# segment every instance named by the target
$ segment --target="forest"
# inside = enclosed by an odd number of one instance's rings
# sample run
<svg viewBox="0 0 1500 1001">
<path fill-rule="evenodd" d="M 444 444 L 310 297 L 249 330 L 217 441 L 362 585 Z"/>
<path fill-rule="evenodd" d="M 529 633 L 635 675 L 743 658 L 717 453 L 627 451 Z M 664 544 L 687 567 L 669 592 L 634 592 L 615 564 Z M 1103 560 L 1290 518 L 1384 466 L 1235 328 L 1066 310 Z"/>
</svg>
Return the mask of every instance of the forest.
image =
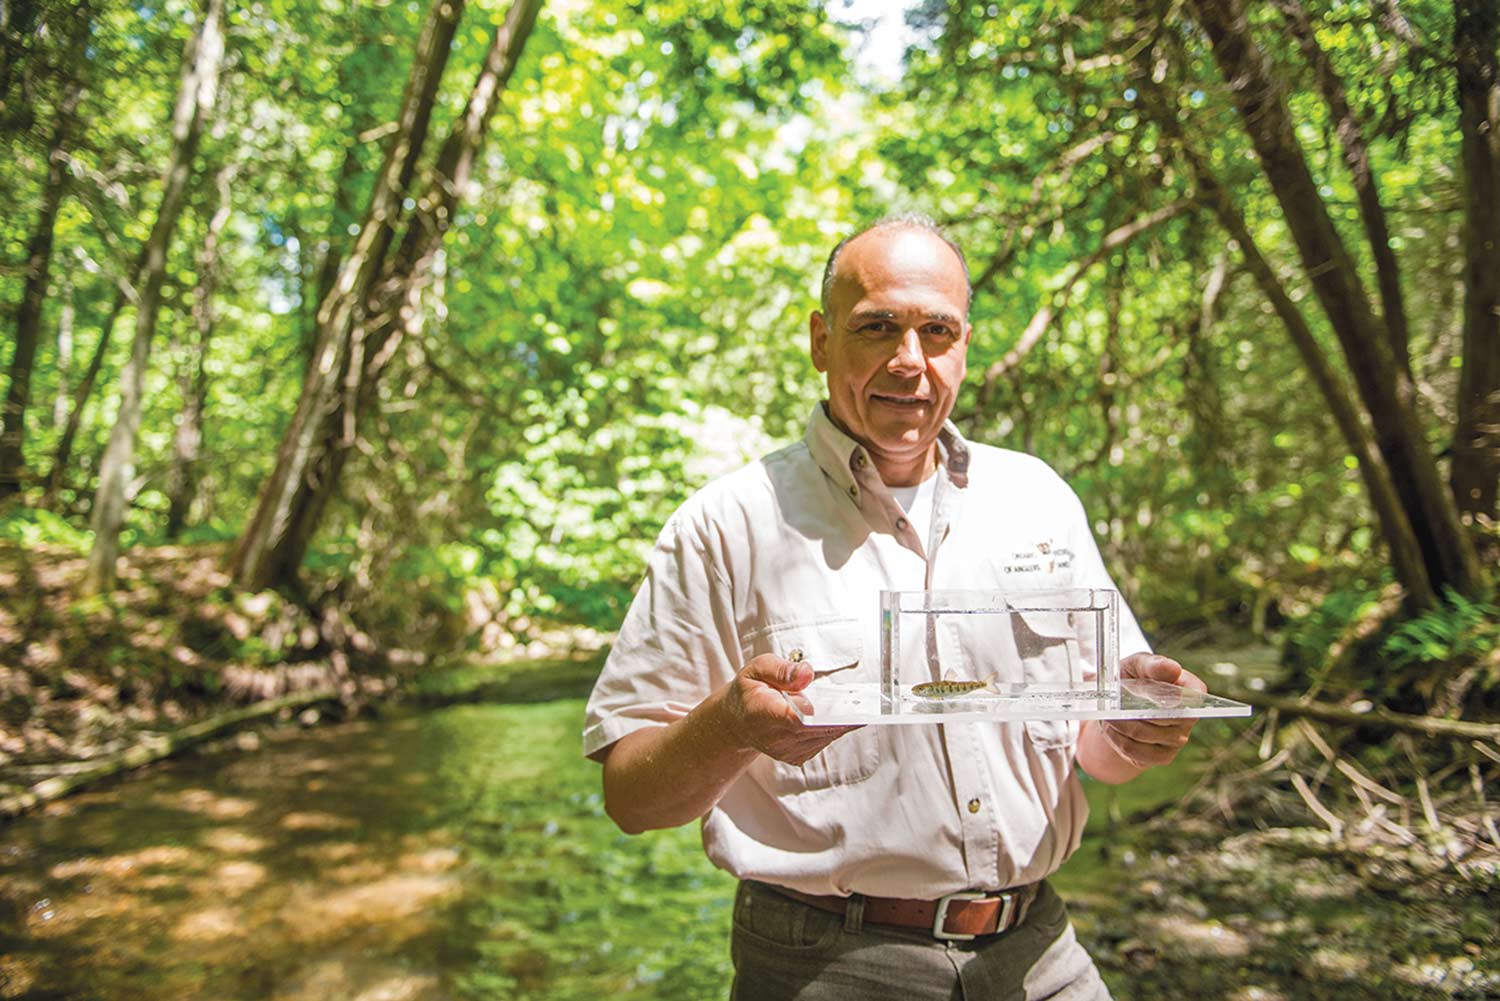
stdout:
<svg viewBox="0 0 1500 1001">
<path fill-rule="evenodd" d="M 1368 997 L 1484 997 L 1500 988 L 1493 918 L 1500 890 L 1500 10 L 1489 0 L 1040 0 L 1025 2 L 794 0 L 0 0 L 0 792 L 6 816 L 67 825 L 66 791 L 202 744 L 201 761 L 284 739 L 239 728 L 255 720 L 360 721 L 415 703 L 547 702 L 560 714 L 514 724 L 574 746 L 578 707 L 670 513 L 707 481 L 798 437 L 825 387 L 808 359 L 807 326 L 827 253 L 840 238 L 889 213 L 924 213 L 965 248 L 974 287 L 968 376 L 952 418 L 968 439 L 1039 455 L 1079 492 L 1110 570 L 1153 643 L 1257 711 L 1251 723 L 1209 732 L 1193 767 L 1154 800 L 1096 802 L 1105 830 L 1175 824 L 1205 860 L 1225 844 L 1327 863 L 1428 922 L 1377 969 L 1345 961 L 1394 931 L 1357 922 L 1340 960 L 1284 944 L 1321 926 L 1293 923 L 1283 939 L 1231 953 L 1179 955 L 1076 915 L 1119 997 L 1171 997 L 1202 968 L 1264 974 L 1269 991 L 1207 997 L 1334 997 L 1351 982 L 1385 985 Z M 724 957 L 662 960 L 667 934 L 614 976 L 607 954 L 572 964 L 481 931 L 490 902 L 465 904 L 464 974 L 441 987 L 465 997 L 707 996 L 724 984 Z M 39 994 L 51 953 L 31 942 L 41 882 L 1 868 L 0 997 L 130 996 L 127 981 L 78 981 L 68 995 Z M 690 837 L 657 841 L 646 875 L 708 896 Z M 596 774 L 571 759 L 552 794 L 597 817 Z M 200 968 L 163 996 L 230 996 Z M 514 803 L 490 784 L 474 795 L 503 825 Z M 1130 884 L 1181 890 L 1167 866 Z M 566 948 L 593 948 L 586 920 Z"/>
</svg>

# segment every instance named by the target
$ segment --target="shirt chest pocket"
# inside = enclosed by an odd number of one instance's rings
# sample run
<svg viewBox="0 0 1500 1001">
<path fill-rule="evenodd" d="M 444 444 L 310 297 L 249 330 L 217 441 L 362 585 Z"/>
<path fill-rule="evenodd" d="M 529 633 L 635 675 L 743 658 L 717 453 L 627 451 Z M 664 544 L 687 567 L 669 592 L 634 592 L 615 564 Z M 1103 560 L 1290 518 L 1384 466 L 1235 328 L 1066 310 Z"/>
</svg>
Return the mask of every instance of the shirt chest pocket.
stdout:
<svg viewBox="0 0 1500 1001">
<path fill-rule="evenodd" d="M 879 672 L 876 665 L 863 663 L 864 644 L 858 621 L 853 619 L 827 619 L 775 625 L 751 634 L 741 648 L 745 663 L 763 653 L 810 664 L 815 673 L 814 692 L 818 684 L 872 680 L 870 671 Z M 840 737 L 802 765 L 790 765 L 762 755 L 748 771 L 752 778 L 774 795 L 784 796 L 858 783 L 869 777 L 881 763 L 881 727 L 866 727 Z"/>
<path fill-rule="evenodd" d="M 1022 665 L 1024 680 L 1032 690 L 1059 692 L 1084 688 L 1090 683 L 1073 619 L 1070 613 L 1049 611 L 1017 614 L 1013 619 L 1014 636 Z M 1028 741 L 1040 751 L 1067 749 L 1076 743 L 1079 729 L 1077 721 L 1055 720 L 1027 720 L 1024 725 Z"/>
</svg>

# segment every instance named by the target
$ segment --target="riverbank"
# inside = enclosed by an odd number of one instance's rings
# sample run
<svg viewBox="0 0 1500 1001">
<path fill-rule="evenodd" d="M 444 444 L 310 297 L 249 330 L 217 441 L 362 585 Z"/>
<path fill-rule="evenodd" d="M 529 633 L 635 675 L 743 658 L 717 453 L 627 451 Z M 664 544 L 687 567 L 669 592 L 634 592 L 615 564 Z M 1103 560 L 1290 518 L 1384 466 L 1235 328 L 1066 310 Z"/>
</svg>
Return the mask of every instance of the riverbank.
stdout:
<svg viewBox="0 0 1500 1001">
<path fill-rule="evenodd" d="M 390 688 L 400 661 L 378 666 L 364 656 L 374 644 L 336 612 L 317 618 L 273 592 L 236 594 L 222 570 L 222 546 L 134 548 L 121 560 L 120 589 L 108 595 L 78 598 L 86 560 L 80 552 L 60 545 L 0 543 L 0 715 L 0 779 L 14 783 L 59 764 L 92 760 L 119 752 L 147 737 L 200 721 L 222 711 L 310 690 L 330 691 L 346 701 L 378 697 Z"/>
<path fill-rule="evenodd" d="M 78 599 L 86 559 L 77 549 L 41 542 L 20 545 L 0 539 L 0 814 L 0 820 L 100 778 L 159 759 L 205 740 L 226 738 L 247 725 L 344 719 L 412 698 L 423 704 L 483 697 L 505 663 L 550 657 L 588 661 L 603 639 L 592 631 L 545 629 L 481 653 L 449 640 L 440 653 L 403 649 L 362 630 L 336 602 L 324 602 L 315 612 L 272 591 L 250 594 L 234 591 L 222 568 L 226 553 L 221 545 L 136 547 L 122 559 L 121 588 L 111 595 Z"/>
</svg>

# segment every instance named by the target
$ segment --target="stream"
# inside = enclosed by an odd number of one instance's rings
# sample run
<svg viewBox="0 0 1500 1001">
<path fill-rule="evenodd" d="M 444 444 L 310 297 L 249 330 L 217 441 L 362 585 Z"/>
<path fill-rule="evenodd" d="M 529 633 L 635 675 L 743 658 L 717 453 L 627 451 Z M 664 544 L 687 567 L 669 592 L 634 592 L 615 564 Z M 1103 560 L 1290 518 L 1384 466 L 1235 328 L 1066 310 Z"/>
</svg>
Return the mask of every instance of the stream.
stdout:
<svg viewBox="0 0 1500 1001">
<path fill-rule="evenodd" d="M 704 860 L 695 826 L 629 839 L 602 812 L 596 767 L 577 753 L 583 702 L 577 689 L 301 729 L 251 733 L 73 796 L 0 829 L 0 999 L 343 999 L 377 1001 L 460 998 L 699 998 L 723 996 L 729 979 L 727 938 L 733 881 Z M 1058 879 L 1096 882 L 1097 857 L 1085 847 Z M 1154 783 L 1168 796 L 1182 792 L 1181 779 L 1164 773 Z"/>
</svg>

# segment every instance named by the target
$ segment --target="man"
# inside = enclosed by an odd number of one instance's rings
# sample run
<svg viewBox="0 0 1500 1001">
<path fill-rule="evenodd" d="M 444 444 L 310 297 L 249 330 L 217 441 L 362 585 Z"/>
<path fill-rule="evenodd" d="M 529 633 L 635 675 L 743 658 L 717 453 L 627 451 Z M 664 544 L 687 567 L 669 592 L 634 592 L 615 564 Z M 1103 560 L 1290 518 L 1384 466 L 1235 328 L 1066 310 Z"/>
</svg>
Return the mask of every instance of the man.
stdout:
<svg viewBox="0 0 1500 1001">
<path fill-rule="evenodd" d="M 705 487 L 674 514 L 658 540 L 648 571 L 589 703 L 583 750 L 602 764 L 606 810 L 627 833 L 701 820 L 705 849 L 714 863 L 740 877 L 731 946 L 736 973 L 732 997 L 743 999 L 1108 998 L 1046 878 L 1077 848 L 1087 810 L 1073 764 L 1112 784 L 1174 759 L 1193 721 L 985 724 L 824 728 L 804 726 L 787 702 L 821 670 L 867 675 L 876 668 L 873 615 L 880 589 L 1111 586 L 1079 501 L 1049 467 L 1027 455 L 966 443 L 947 419 L 966 370 L 970 285 L 962 253 L 927 220 L 905 217 L 881 222 L 835 247 L 825 271 L 822 308 L 810 316 L 811 357 L 827 378 L 828 400 L 814 408 L 805 439 Z M 1205 688 L 1173 660 L 1151 655 L 1129 610 L 1121 608 L 1122 674 Z"/>
</svg>

